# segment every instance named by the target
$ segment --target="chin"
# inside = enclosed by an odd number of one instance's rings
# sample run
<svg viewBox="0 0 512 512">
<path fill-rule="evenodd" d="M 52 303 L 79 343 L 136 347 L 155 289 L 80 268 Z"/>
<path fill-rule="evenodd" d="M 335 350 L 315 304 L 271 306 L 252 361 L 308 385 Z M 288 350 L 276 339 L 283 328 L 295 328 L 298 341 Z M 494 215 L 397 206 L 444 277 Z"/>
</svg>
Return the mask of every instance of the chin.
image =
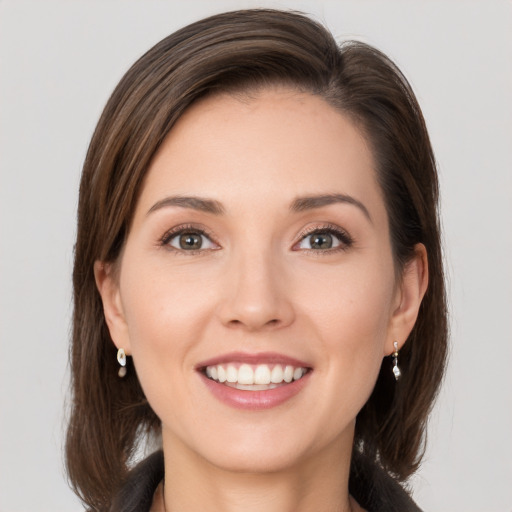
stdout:
<svg viewBox="0 0 512 512">
<path fill-rule="evenodd" d="M 284 452 L 284 450 L 276 451 L 265 449 L 255 449 L 251 446 L 246 449 L 240 448 L 236 450 L 228 450 L 221 453 L 217 453 L 208 454 L 208 459 L 210 463 L 216 467 L 225 471 L 240 473 L 262 474 L 269 473 L 274 473 L 287 470 L 299 464 L 303 458 L 296 450 Z"/>
<path fill-rule="evenodd" d="M 289 470 L 304 463 L 316 453 L 323 451 L 328 445 L 330 449 L 336 449 L 332 444 L 337 442 L 317 432 L 315 436 L 302 425 L 300 430 L 294 425 L 288 429 L 281 426 L 274 429 L 251 427 L 246 425 L 246 429 L 224 430 L 222 436 L 212 436 L 206 444 L 196 445 L 196 452 L 214 466 L 226 471 L 242 473 L 274 473 Z"/>
</svg>

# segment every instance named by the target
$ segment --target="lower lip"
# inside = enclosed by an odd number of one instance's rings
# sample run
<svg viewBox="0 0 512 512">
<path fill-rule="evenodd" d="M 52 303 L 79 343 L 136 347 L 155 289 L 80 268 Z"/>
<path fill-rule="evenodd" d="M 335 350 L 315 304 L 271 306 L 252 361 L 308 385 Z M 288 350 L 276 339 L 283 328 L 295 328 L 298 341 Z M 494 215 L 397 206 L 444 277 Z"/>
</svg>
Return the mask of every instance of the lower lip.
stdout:
<svg viewBox="0 0 512 512">
<path fill-rule="evenodd" d="M 249 410 L 264 410 L 276 407 L 286 402 L 296 395 L 303 389 L 310 377 L 312 371 L 308 371 L 303 377 L 288 384 L 282 385 L 273 389 L 255 391 L 241 390 L 224 385 L 213 380 L 201 373 L 201 376 L 205 384 L 213 395 L 223 403 L 233 408 Z"/>
</svg>

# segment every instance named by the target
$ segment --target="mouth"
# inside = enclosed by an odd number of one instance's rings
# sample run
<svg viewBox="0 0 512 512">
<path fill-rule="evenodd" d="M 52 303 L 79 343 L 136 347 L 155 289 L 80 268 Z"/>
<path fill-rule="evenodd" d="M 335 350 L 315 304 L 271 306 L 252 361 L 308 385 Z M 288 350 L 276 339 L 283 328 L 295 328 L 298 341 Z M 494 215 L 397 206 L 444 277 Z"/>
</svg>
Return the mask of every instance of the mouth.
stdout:
<svg viewBox="0 0 512 512">
<path fill-rule="evenodd" d="M 313 369 L 307 363 L 281 355 L 268 353 L 264 354 L 251 355 L 239 353 L 234 353 L 201 363 L 196 368 L 209 390 L 223 403 L 236 408 L 260 410 L 279 405 L 296 395 L 306 384 Z"/>
<path fill-rule="evenodd" d="M 227 364 L 209 365 L 204 368 L 204 374 L 213 381 L 236 389 L 248 391 L 259 391 L 273 389 L 301 379 L 309 370 L 307 367 L 277 364 L 263 364 L 253 365 L 245 363 L 231 363 Z"/>
</svg>

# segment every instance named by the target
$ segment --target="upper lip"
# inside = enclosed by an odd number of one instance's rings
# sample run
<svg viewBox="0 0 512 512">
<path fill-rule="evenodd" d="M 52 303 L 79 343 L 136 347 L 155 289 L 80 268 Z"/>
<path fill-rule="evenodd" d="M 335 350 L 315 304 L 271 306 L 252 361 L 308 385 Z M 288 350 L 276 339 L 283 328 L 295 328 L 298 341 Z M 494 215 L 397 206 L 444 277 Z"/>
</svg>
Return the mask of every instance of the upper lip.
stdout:
<svg viewBox="0 0 512 512">
<path fill-rule="evenodd" d="M 233 362 L 237 362 L 255 365 L 260 364 L 279 364 L 305 368 L 312 368 L 309 364 L 296 358 L 273 352 L 250 353 L 240 352 L 232 352 L 220 355 L 201 362 L 196 365 L 196 369 L 199 370 L 203 369 L 209 366 L 213 366 Z"/>
</svg>

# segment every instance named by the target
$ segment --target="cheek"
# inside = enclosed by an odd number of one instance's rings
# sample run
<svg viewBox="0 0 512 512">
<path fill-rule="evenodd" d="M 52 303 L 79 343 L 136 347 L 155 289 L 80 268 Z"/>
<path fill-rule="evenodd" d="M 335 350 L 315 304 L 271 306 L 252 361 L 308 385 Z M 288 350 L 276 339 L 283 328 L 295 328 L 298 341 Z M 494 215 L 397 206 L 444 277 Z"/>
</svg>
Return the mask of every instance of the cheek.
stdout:
<svg viewBox="0 0 512 512">
<path fill-rule="evenodd" d="M 167 352 L 177 355 L 181 349 L 199 337 L 194 334 L 201 331 L 205 312 L 209 306 L 208 297 L 203 293 L 192 282 L 181 283 L 179 279 L 167 279 L 159 277 L 146 279 L 140 275 L 132 293 L 125 293 L 124 305 L 133 355 L 136 359 L 139 354 L 147 357 L 152 354 L 156 359 Z"/>
<path fill-rule="evenodd" d="M 121 276 L 121 297 L 131 345 L 131 354 L 144 390 L 148 387 L 154 388 L 154 393 L 160 394 L 167 384 L 172 385 L 180 379 L 180 375 L 193 369 L 195 361 L 190 358 L 191 352 L 199 342 L 210 312 L 212 303 L 211 286 L 205 286 L 205 281 L 179 269 L 148 263 L 140 265 L 133 261 L 127 260 L 124 265 L 126 270 Z M 148 399 L 152 396 L 148 389 Z"/>
<path fill-rule="evenodd" d="M 350 396 L 351 406 L 356 412 L 365 403 L 373 388 L 381 365 L 385 345 L 388 339 L 394 298 L 394 275 L 390 271 L 391 261 L 389 265 L 347 265 L 346 271 L 338 269 L 329 276 L 324 276 L 324 282 L 330 283 L 320 291 L 318 286 L 314 287 L 314 275 L 304 288 L 303 308 L 309 311 L 307 315 L 323 344 L 322 348 L 325 372 L 332 384 L 333 393 L 338 395 L 336 400 L 347 400 Z M 312 297 L 311 290 L 316 290 Z M 307 298 L 305 289 L 309 290 Z"/>
<path fill-rule="evenodd" d="M 338 288 L 323 299 L 318 298 L 316 318 L 321 319 L 316 325 L 323 343 L 323 364 L 318 367 L 325 382 L 324 395 L 319 415 L 324 419 L 326 434 L 330 438 L 335 438 L 339 431 L 355 419 L 373 391 L 381 367 L 384 347 L 388 336 L 389 310 L 391 298 L 388 287 L 384 283 L 373 280 L 367 284 L 358 280 L 358 286 L 351 287 L 348 275 L 346 280 L 335 282 Z"/>
<path fill-rule="evenodd" d="M 310 318 L 317 319 L 318 324 L 331 332 L 329 339 L 333 338 L 344 339 L 344 344 L 360 346 L 364 340 L 378 342 L 385 338 L 391 317 L 394 294 L 394 281 L 392 262 L 369 262 L 362 261 L 351 261 L 346 264 L 316 273 L 312 270 L 303 273 L 307 278 L 304 282 L 300 292 L 304 309 L 308 309 Z"/>
<path fill-rule="evenodd" d="M 179 430 L 183 422 L 182 416 L 190 417 L 197 413 L 190 399 L 194 392 L 189 378 L 194 372 L 194 364 L 198 362 L 191 357 L 203 336 L 210 300 L 206 293 L 202 293 L 196 280 L 182 279 L 176 271 L 167 273 L 161 268 L 157 272 L 146 269 L 133 275 L 125 275 L 124 303 L 134 365 L 142 388 L 153 410 L 164 424 L 172 424 Z M 186 435 L 186 428 L 182 428 L 182 434 Z"/>
</svg>

